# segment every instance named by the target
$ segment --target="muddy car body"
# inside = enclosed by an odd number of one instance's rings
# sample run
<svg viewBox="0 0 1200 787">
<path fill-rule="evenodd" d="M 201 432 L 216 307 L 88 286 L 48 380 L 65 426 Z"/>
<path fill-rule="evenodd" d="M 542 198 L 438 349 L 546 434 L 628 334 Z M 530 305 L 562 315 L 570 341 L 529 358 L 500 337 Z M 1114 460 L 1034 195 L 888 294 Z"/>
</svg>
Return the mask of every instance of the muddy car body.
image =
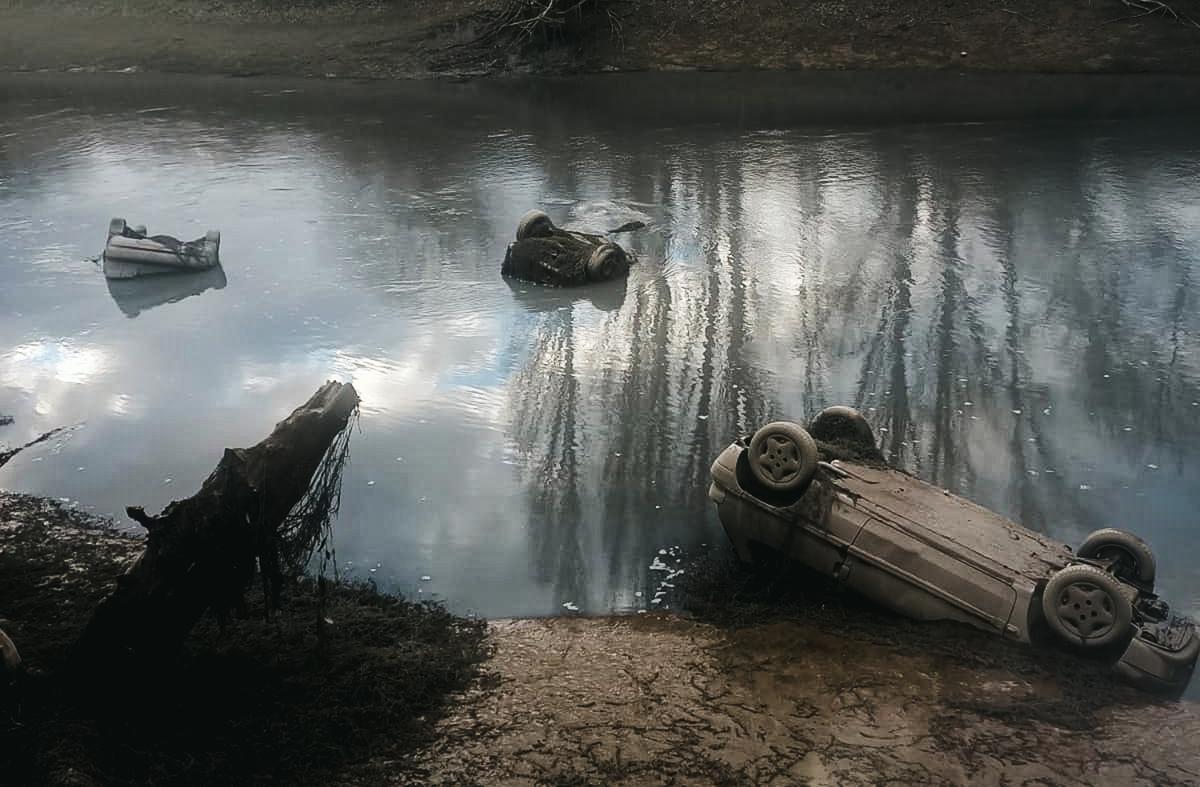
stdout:
<svg viewBox="0 0 1200 787">
<path fill-rule="evenodd" d="M 1060 647 L 1111 662 L 1123 677 L 1146 688 L 1181 692 L 1192 676 L 1200 646 L 1193 621 L 1174 615 L 1153 592 L 1154 559 L 1145 543 L 1128 533 L 1106 529 L 1092 534 L 1077 551 L 958 496 L 877 462 L 821 461 L 815 441 L 799 425 L 779 422 L 761 428 L 750 441 L 739 439 L 723 451 L 713 464 L 709 495 L 717 507 L 721 522 L 742 561 L 753 562 L 760 547 L 777 551 L 894 610 L 920 620 L 946 619 L 963 622 L 1021 642 L 1057 642 Z M 812 432 L 826 431 L 819 415 Z M 860 437 L 870 433 L 859 415 Z M 854 411 L 837 407 L 839 419 Z"/>
</svg>

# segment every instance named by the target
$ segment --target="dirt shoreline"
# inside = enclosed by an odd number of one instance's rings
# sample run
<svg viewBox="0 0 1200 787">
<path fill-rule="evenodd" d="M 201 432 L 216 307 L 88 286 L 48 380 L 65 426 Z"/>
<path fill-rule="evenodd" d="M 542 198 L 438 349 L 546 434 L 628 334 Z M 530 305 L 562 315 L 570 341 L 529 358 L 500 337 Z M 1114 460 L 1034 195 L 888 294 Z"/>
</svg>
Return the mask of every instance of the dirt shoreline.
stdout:
<svg viewBox="0 0 1200 787">
<path fill-rule="evenodd" d="M 529 73 L 550 74 L 637 71 L 706 71 L 955 70 L 1033 73 L 1200 73 L 1200 29 L 1159 14 L 1137 14 L 1117 0 L 1073 0 L 1050 7 L 1035 0 L 865 0 L 859 3 L 824 2 L 792 3 L 779 0 L 662 0 L 650 3 L 608 3 L 618 17 L 614 25 L 607 16 L 581 17 L 557 36 L 519 47 L 504 39 L 480 41 L 480 35 L 503 8 L 506 0 L 325 0 L 282 4 L 273 0 L 105 0 L 87 4 L 76 0 L 9 0 L 0 7 L 0 71 L 149 71 L 174 73 L 364 78 L 401 78 Z M 1176 0 L 1172 8 L 1200 20 L 1200 0 Z"/>
<path fill-rule="evenodd" d="M 288 771 L 290 783 L 579 785 L 886 784 L 1188 785 L 1200 783 L 1200 709 L 1192 702 L 1163 701 L 1120 685 L 1098 667 L 1028 650 L 961 627 L 911 623 L 805 582 L 771 598 L 716 571 L 698 591 L 693 614 L 491 621 L 479 670 L 467 685 L 423 706 L 419 717 L 379 712 L 387 691 L 362 663 L 364 648 L 389 670 L 412 644 L 405 638 L 390 646 L 379 635 L 388 624 L 387 602 L 347 603 L 335 607 L 332 652 L 346 651 L 343 662 L 315 655 L 323 647 L 306 634 L 314 612 L 304 607 L 289 622 L 239 624 L 230 637 L 205 623 L 180 668 L 180 678 L 203 686 L 170 712 L 204 718 L 211 693 L 232 730 L 261 730 L 249 745 L 227 736 L 216 741 L 168 738 L 168 747 L 152 757 L 152 775 L 124 773 L 126 784 L 171 774 L 177 784 L 216 773 L 224 784 L 262 779 L 261 763 L 296 755 L 269 749 L 274 735 L 298 744 L 349 723 L 371 745 L 336 749 L 336 767 Z M 105 523 L 54 501 L 0 492 L 0 611 L 31 668 L 55 670 L 74 631 L 137 548 L 139 540 L 107 531 Z M 85 719 L 41 719 L 26 706 L 21 725 L 0 712 L 0 749 L 39 751 L 29 783 L 107 784 L 124 755 Z M 233 695 L 275 685 L 290 687 L 280 705 L 225 708 Z M 327 682 L 355 692 L 361 707 L 339 708 L 316 689 Z M 221 688 L 232 665 L 247 685 Z M 146 741 L 129 756 L 145 758 Z"/>
</svg>

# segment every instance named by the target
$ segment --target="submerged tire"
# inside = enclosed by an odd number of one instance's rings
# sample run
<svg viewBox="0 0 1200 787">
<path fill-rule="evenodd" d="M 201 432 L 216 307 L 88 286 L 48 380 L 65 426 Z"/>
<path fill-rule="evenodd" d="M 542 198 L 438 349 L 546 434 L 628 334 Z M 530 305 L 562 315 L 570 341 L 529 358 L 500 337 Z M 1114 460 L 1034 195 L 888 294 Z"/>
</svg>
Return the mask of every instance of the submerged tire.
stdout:
<svg viewBox="0 0 1200 787">
<path fill-rule="evenodd" d="M 1048 625 L 1063 640 L 1083 650 L 1094 650 L 1127 645 L 1135 632 L 1132 623 L 1133 612 L 1131 603 L 1122 590 L 1121 583 L 1115 577 L 1094 566 L 1079 564 L 1066 567 L 1053 575 L 1045 587 L 1042 598 L 1042 608 Z"/>
<path fill-rule="evenodd" d="M 607 281 L 622 275 L 627 271 L 621 269 L 625 262 L 625 252 L 618 246 L 611 243 L 604 243 L 593 251 L 586 263 L 587 277 L 589 281 L 598 282 Z"/>
<path fill-rule="evenodd" d="M 875 436 L 870 425 L 862 414 L 849 406 L 838 405 L 825 408 L 813 419 L 808 430 L 812 437 L 823 442 L 838 444 L 849 444 L 874 451 L 877 447 Z"/>
<path fill-rule="evenodd" d="M 1153 588 L 1156 575 L 1156 560 L 1148 545 L 1134 534 L 1114 528 L 1105 528 L 1093 532 L 1084 540 L 1077 551 L 1078 557 L 1114 561 L 1109 571 L 1119 579 Z"/>
<path fill-rule="evenodd" d="M 531 210 L 524 214 L 519 221 L 516 236 L 517 242 L 532 237 L 544 237 L 550 235 L 555 226 L 547 214 L 540 210 Z"/>
<path fill-rule="evenodd" d="M 2 686 L 14 677 L 21 668 L 21 658 L 12 640 L 0 628 L 0 686 Z"/>
<path fill-rule="evenodd" d="M 780 421 L 770 423 L 762 427 L 754 434 L 749 447 L 747 458 L 754 478 L 771 492 L 798 494 L 807 488 L 816 471 L 819 457 L 816 444 L 804 428 L 794 422 Z"/>
</svg>

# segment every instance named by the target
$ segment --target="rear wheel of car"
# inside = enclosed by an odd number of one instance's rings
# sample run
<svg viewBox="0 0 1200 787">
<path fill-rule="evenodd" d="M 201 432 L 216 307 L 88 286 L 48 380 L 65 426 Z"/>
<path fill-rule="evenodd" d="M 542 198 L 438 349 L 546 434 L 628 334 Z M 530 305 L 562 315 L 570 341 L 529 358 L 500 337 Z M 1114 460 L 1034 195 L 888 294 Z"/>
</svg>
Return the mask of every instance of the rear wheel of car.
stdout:
<svg viewBox="0 0 1200 787">
<path fill-rule="evenodd" d="M 1156 560 L 1148 545 L 1141 539 L 1131 533 L 1113 528 L 1104 528 L 1091 533 L 1083 542 L 1077 551 L 1078 557 L 1111 561 L 1110 572 L 1119 579 L 1153 588 L 1156 575 Z"/>
<path fill-rule="evenodd" d="M 867 449 L 877 449 L 875 436 L 870 425 L 861 413 L 851 407 L 838 405 L 829 407 L 821 411 L 812 421 L 808 431 L 815 439 L 831 443 L 847 443 Z"/>
<path fill-rule="evenodd" d="M 814 476 L 819 458 L 816 444 L 804 428 L 792 422 L 780 421 L 770 423 L 762 427 L 754 434 L 749 447 L 748 460 L 755 479 L 770 491 L 782 493 L 799 493 L 805 490 Z"/>
<path fill-rule="evenodd" d="M 1113 576 L 1094 566 L 1078 564 L 1066 567 L 1053 575 L 1045 587 L 1042 598 L 1042 607 L 1047 623 L 1055 633 L 1068 642 L 1084 650 L 1096 650 L 1128 644 L 1134 633 L 1131 602 L 1122 590 L 1121 583 Z"/>
</svg>

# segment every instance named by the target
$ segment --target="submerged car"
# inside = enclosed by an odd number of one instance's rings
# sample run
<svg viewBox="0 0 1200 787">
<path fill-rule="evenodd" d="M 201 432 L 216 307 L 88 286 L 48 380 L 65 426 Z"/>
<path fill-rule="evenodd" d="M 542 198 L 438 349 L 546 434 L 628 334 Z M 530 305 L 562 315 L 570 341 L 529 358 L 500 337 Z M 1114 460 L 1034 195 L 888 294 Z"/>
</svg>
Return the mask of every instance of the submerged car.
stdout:
<svg viewBox="0 0 1200 787">
<path fill-rule="evenodd" d="M 1146 688 L 1179 693 L 1189 684 L 1200 650 L 1194 621 L 1177 615 L 1154 593 L 1155 559 L 1149 547 L 1135 535 L 1116 529 L 1100 529 L 1087 537 L 1077 551 L 951 493 L 884 465 L 868 422 L 850 407 L 834 407 L 821 412 L 807 428 L 785 421 L 771 423 L 726 448 L 712 465 L 709 495 L 741 561 L 752 562 L 761 548 L 777 551 L 898 612 L 919 620 L 952 619 L 1025 643 L 1055 640 L 1063 647 L 1109 662 L 1124 679 Z"/>
<path fill-rule="evenodd" d="M 124 219 L 114 218 L 110 222 L 103 258 L 103 268 L 106 278 L 117 279 L 168 273 L 204 271 L 219 266 L 220 232 L 210 229 L 204 237 L 191 241 L 183 241 L 168 235 L 149 235 L 144 226 L 130 227 Z"/>
</svg>

